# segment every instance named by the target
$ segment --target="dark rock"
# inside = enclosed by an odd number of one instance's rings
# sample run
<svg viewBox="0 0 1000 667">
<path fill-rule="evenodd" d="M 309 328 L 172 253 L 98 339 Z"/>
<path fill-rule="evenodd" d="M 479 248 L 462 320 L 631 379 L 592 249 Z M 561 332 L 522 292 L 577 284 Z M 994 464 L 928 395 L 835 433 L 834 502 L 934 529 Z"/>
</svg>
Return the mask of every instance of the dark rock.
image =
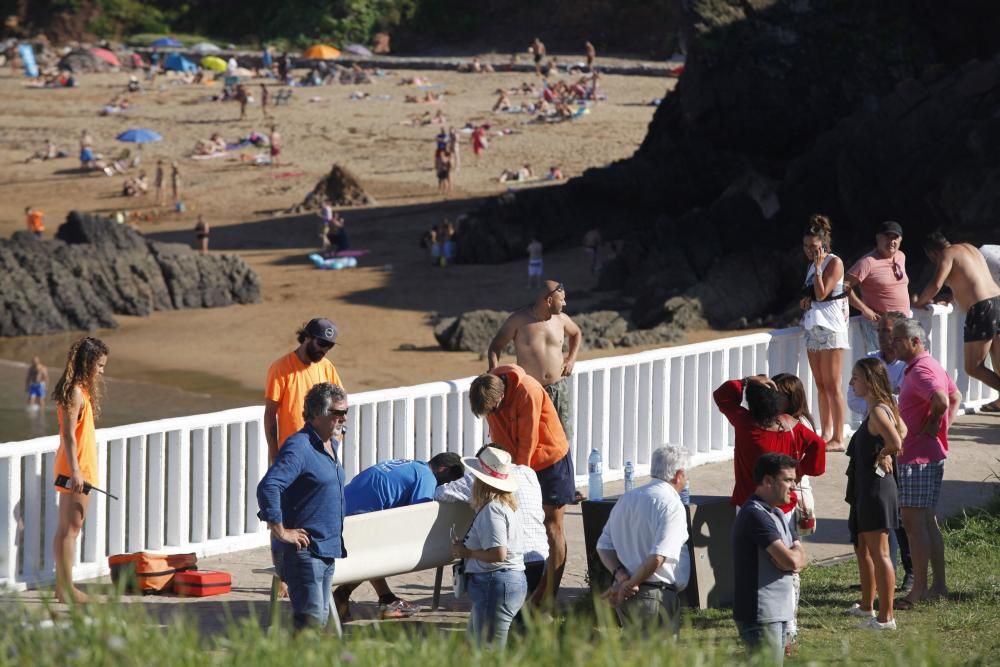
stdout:
<svg viewBox="0 0 1000 667">
<path fill-rule="evenodd" d="M 144 316 L 154 311 L 194 307 L 214 307 L 239 303 L 252 303 L 260 300 L 259 277 L 236 255 L 198 256 L 185 246 L 148 241 L 134 229 L 73 211 L 59 228 L 53 241 L 40 241 L 30 235 L 17 233 L 8 241 L 0 241 L 0 336 L 36 335 L 60 331 L 115 327 L 114 314 Z"/>
<path fill-rule="evenodd" d="M 467 312 L 456 318 L 443 318 L 435 328 L 434 333 L 436 339 L 443 349 L 451 351 L 457 351 L 461 350 L 479 353 L 485 353 L 497 331 L 510 314 L 508 312 L 489 310 L 477 310 Z M 512 355 L 515 351 L 512 343 L 505 348 L 504 353 Z"/>
<path fill-rule="evenodd" d="M 364 206 L 374 204 L 375 200 L 365 192 L 359 180 L 352 172 L 338 164 L 334 164 L 329 174 L 319 181 L 314 188 L 305 198 L 302 203 L 292 208 L 296 213 L 305 210 L 316 210 L 327 204 L 336 207 Z"/>
</svg>

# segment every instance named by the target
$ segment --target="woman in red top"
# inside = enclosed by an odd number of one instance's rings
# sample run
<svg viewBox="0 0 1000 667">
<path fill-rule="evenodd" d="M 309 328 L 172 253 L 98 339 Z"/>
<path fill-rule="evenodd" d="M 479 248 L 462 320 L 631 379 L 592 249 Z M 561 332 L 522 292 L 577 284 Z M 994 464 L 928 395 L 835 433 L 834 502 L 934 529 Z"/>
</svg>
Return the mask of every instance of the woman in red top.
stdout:
<svg viewBox="0 0 1000 667">
<path fill-rule="evenodd" d="M 825 472 L 825 441 L 791 416 L 781 413 L 779 396 L 773 381 L 765 375 L 725 382 L 714 393 L 714 401 L 735 429 L 735 441 L 734 462 L 735 482 L 730 504 L 742 506 L 753 493 L 755 488 L 752 473 L 754 465 L 761 454 L 772 452 L 786 454 L 799 461 L 797 475 L 819 476 Z M 790 502 L 780 508 L 788 515 L 796 507 L 797 497 L 793 490 Z M 744 390 L 747 394 L 748 409 L 741 406 Z"/>
</svg>

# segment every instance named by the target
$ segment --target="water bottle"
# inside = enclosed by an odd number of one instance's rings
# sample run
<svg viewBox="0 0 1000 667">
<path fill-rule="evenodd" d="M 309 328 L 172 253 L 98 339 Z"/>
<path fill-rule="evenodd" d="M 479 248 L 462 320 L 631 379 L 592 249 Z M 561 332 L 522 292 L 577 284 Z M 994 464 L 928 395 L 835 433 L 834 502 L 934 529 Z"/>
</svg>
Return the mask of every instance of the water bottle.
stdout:
<svg viewBox="0 0 1000 667">
<path fill-rule="evenodd" d="M 624 491 L 627 492 L 634 489 L 634 467 L 632 461 L 626 461 L 624 468 Z"/>
<path fill-rule="evenodd" d="M 689 484 L 686 480 L 684 487 L 679 495 L 683 505 L 688 507 L 690 504 L 690 493 Z"/>
<path fill-rule="evenodd" d="M 591 452 L 588 461 L 589 482 L 588 485 L 588 499 L 592 501 L 602 500 L 603 496 L 603 478 L 602 459 L 601 454 L 598 449 L 594 448 Z"/>
</svg>

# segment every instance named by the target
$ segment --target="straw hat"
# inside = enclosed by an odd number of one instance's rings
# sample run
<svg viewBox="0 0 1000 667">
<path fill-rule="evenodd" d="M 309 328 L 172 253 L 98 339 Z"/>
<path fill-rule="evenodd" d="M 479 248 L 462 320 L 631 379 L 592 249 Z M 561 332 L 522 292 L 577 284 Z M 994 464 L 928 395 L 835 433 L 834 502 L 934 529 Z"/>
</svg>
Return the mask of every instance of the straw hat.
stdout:
<svg viewBox="0 0 1000 667">
<path fill-rule="evenodd" d="M 503 492 L 514 492 L 518 486 L 511 473 L 513 468 L 510 453 L 496 447 L 485 447 L 478 457 L 464 457 L 462 461 L 466 468 L 478 479 L 489 486 Z"/>
</svg>

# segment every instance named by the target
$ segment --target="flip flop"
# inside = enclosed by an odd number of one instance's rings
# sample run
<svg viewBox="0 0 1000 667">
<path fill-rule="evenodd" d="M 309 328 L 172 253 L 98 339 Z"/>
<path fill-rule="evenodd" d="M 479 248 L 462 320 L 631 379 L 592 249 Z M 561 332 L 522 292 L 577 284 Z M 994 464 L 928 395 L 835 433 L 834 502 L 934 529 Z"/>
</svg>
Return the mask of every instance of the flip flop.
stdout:
<svg viewBox="0 0 1000 667">
<path fill-rule="evenodd" d="M 895 610 L 911 610 L 917 607 L 917 604 L 905 598 L 901 598 L 894 601 L 893 606 Z"/>
<path fill-rule="evenodd" d="M 979 412 L 982 413 L 993 414 L 1000 413 L 1000 405 L 997 405 L 995 402 L 984 405 L 979 408 Z"/>
<path fill-rule="evenodd" d="M 827 452 L 841 453 L 846 452 L 846 447 L 842 445 L 838 447 L 833 447 L 827 446 L 825 450 Z"/>
</svg>

